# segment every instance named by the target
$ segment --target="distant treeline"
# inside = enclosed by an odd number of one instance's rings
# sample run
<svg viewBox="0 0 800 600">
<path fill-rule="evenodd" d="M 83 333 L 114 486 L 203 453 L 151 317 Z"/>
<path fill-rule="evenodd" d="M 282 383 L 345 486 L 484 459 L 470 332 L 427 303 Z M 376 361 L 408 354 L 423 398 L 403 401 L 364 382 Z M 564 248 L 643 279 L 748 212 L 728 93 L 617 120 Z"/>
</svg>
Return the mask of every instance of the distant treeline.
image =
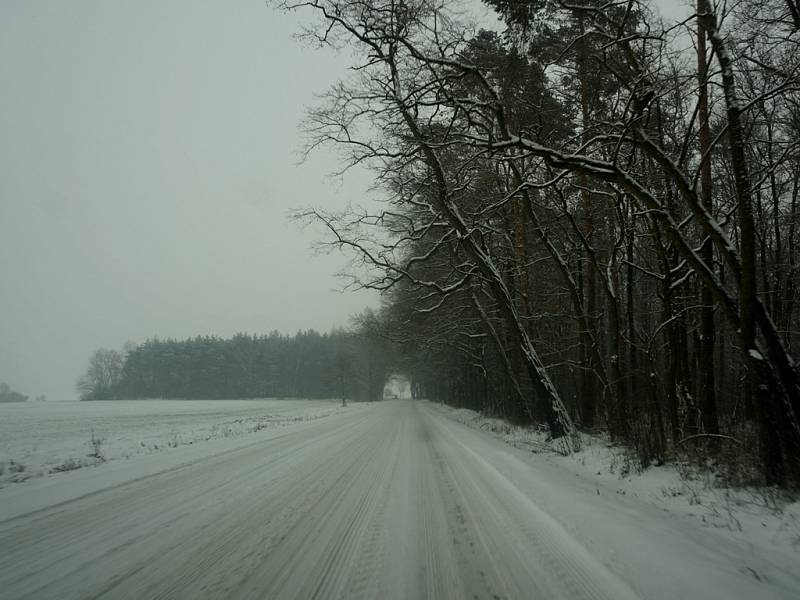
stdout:
<svg viewBox="0 0 800 600">
<path fill-rule="evenodd" d="M 9 385 L 5 383 L 0 383 L 0 402 L 24 402 L 28 400 L 28 396 L 15 391 L 11 389 Z"/>
<path fill-rule="evenodd" d="M 376 337 L 339 330 L 321 334 L 312 329 L 289 336 L 276 332 L 260 336 L 238 334 L 228 339 L 216 337 L 199 337 L 183 340 L 166 340 L 152 339 L 121 354 L 113 350 L 100 349 L 91 356 L 89 368 L 78 384 L 83 400 L 155 398 L 176 399 L 211 399 L 271 397 L 320 398 L 344 398 L 362 401 L 381 399 L 387 372 L 388 361 L 385 345 Z"/>
</svg>

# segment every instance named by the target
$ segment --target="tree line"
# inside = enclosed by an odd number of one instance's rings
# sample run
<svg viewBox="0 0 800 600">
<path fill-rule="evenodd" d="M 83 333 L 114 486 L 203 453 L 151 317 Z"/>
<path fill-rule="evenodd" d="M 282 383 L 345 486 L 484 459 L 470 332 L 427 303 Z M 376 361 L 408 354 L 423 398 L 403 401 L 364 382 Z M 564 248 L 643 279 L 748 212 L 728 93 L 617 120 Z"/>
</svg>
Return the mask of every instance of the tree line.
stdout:
<svg viewBox="0 0 800 600">
<path fill-rule="evenodd" d="M 28 400 L 28 396 L 13 390 L 9 385 L 3 382 L 4 383 L 0 383 L 0 402 L 9 403 L 24 402 Z"/>
<path fill-rule="evenodd" d="M 382 333 L 403 348 L 398 359 L 412 376 L 415 394 L 495 413 L 520 422 L 545 424 L 566 449 L 578 445 L 577 428 L 607 431 L 613 440 L 634 447 L 643 464 L 665 460 L 691 447 L 718 464 L 747 465 L 739 480 L 794 486 L 800 481 L 800 375 L 792 354 L 800 339 L 798 296 L 800 201 L 800 13 L 796 0 L 745 0 L 732 4 L 698 0 L 695 13 L 678 22 L 666 22 L 647 1 L 484 0 L 507 24 L 503 34 L 465 26 L 466 3 L 436 0 L 317 0 L 279 5 L 306 15 L 302 35 L 319 47 L 353 49 L 354 69 L 311 108 L 304 124 L 310 151 L 322 145 L 339 149 L 345 168 L 367 165 L 375 174 L 378 208 L 353 206 L 341 212 L 309 207 L 297 216 L 323 224 L 331 246 L 350 250 L 364 268 L 353 273 L 353 285 L 380 290 L 388 301 L 381 315 Z"/>
<path fill-rule="evenodd" d="M 156 338 L 128 347 L 124 353 L 100 348 L 90 358 L 88 369 L 78 382 L 82 400 L 109 400 L 147 398 L 184 399 L 274 398 L 349 399 L 360 401 L 381 400 L 389 366 L 388 347 L 384 340 L 370 335 L 366 330 L 356 333 L 339 329 L 328 333 L 319 333 L 313 330 L 301 331 L 290 337 L 274 331 L 267 335 L 237 334 L 230 338 L 203 336 L 182 340 L 160 340 Z M 373 318 L 368 310 L 360 317 L 363 323 Z"/>
</svg>

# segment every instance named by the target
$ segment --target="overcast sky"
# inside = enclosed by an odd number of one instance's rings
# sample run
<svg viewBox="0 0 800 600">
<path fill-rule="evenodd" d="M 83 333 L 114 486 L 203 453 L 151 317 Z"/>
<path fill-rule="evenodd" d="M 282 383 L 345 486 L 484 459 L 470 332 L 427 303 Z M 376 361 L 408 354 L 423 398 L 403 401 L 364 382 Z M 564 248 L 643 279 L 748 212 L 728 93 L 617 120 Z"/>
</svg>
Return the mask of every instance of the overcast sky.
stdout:
<svg viewBox="0 0 800 600">
<path fill-rule="evenodd" d="M 240 331 L 256 333 L 347 325 L 349 315 L 379 301 L 369 294 L 340 294 L 337 274 L 347 263 L 341 255 L 322 256 L 309 250 L 316 234 L 286 220 L 291 208 L 311 204 L 330 207 L 363 200 L 369 180 L 365 173 L 355 173 L 340 183 L 327 177 L 338 166 L 334 156 L 321 154 L 298 166 L 298 125 L 308 104 L 345 72 L 346 58 L 308 48 L 292 38 L 297 21 L 266 6 L 264 0 L 69 0 L 1 0 L 0 11 L 0 380 L 31 396 L 46 393 L 51 400 L 75 398 L 74 384 L 97 347 L 121 348 L 126 341 L 140 342 L 151 336 L 182 338 L 206 333 L 227 336 Z M 660 0 L 661 7 L 674 8 L 685 3 Z"/>
<path fill-rule="evenodd" d="M 306 105 L 344 72 L 344 59 L 305 47 L 293 39 L 294 20 L 271 9 L 262 1 L 140 0 L 134 1 L 0 1 L 0 316 L 0 380 L 29 395 L 47 394 L 52 399 L 75 397 L 74 385 L 94 348 L 121 348 L 126 340 L 141 341 L 152 336 L 171 337 L 310 328 L 324 330 L 347 323 L 349 315 L 378 300 L 367 295 L 341 294 L 335 274 L 347 263 L 342 256 L 320 256 L 309 250 L 314 234 L 286 220 L 290 208 L 311 203 L 326 206 L 360 200 L 367 182 L 365 174 L 350 177 L 340 186 L 326 178 L 338 163 L 323 154 L 298 167 L 298 125 Z"/>
</svg>

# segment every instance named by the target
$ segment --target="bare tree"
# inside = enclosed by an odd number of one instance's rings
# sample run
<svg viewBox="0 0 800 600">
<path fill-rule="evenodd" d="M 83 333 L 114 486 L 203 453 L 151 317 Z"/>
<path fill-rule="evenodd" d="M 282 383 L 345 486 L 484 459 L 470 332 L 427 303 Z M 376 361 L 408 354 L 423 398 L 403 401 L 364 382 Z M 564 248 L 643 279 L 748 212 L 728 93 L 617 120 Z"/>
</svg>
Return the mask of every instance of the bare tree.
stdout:
<svg viewBox="0 0 800 600">
<path fill-rule="evenodd" d="M 330 143 L 343 150 L 346 165 L 369 164 L 388 197 L 386 211 L 302 212 L 326 225 L 333 245 L 353 249 L 369 273 L 354 284 L 386 291 L 405 286 L 401 297 L 432 326 L 443 359 L 452 356 L 489 382 L 492 354 L 513 400 L 557 434 L 573 432 L 572 417 L 581 412 L 585 423 L 601 422 L 620 439 L 637 445 L 644 460 L 667 449 L 663 415 L 668 416 L 673 449 L 689 434 L 716 436 L 721 426 L 714 370 L 726 364 L 714 356 L 738 348 L 729 368 L 746 374 L 757 414 L 763 472 L 771 483 L 800 478 L 800 388 L 797 369 L 787 345 L 796 322 L 790 290 L 796 290 L 797 184 L 797 145 L 790 141 L 797 125 L 798 55 L 791 33 L 770 37 L 758 34 L 784 4 L 775 0 L 752 1 L 758 25 L 730 34 L 729 15 L 706 0 L 697 2 L 697 66 L 687 67 L 667 28 L 660 29 L 643 2 L 493 2 L 524 26 L 509 39 L 532 46 L 523 59 L 495 47 L 486 33 L 469 39 L 445 3 L 432 0 L 312 0 L 282 5 L 307 9 L 319 20 L 305 31 L 318 44 L 359 48 L 352 78 L 335 86 L 306 122 L 311 148 Z M 554 119 L 563 127 L 560 135 L 543 135 L 533 116 L 547 114 L 546 96 L 564 109 Z M 577 389 L 565 373 L 580 369 L 579 390 L 594 397 L 565 401 L 561 390 Z M 763 111 L 765 136 L 754 136 L 753 117 Z M 770 22 L 785 33 L 792 25 L 784 12 Z M 726 426 L 734 427 L 742 412 L 729 403 Z M 786 114 L 779 131 L 767 114 Z M 773 226 L 767 227 L 765 206 L 771 206 Z M 766 38 L 771 52 L 758 53 Z"/>
<path fill-rule="evenodd" d="M 315 39 L 323 43 L 348 41 L 359 45 L 369 59 L 358 67 L 359 75 L 348 85 L 336 85 L 327 99 L 329 103 L 311 115 L 308 128 L 314 145 L 333 142 L 348 149 L 350 163 L 372 162 L 387 181 L 399 169 L 406 181 L 393 180 L 402 190 L 398 200 L 405 205 L 420 207 L 431 219 L 425 229 L 440 231 L 439 245 L 455 241 L 466 262 L 458 267 L 457 279 L 446 288 L 433 284 L 440 293 L 459 289 L 478 276 L 492 296 L 524 360 L 534 389 L 535 403 L 540 406 L 554 436 L 574 433 L 572 420 L 536 350 L 506 280 L 502 276 L 486 240 L 460 202 L 470 193 L 475 173 L 469 166 L 474 157 L 449 145 L 454 141 L 448 130 L 448 120 L 461 121 L 470 117 L 439 95 L 445 83 L 453 85 L 463 74 L 450 69 L 464 40 L 437 2 L 306 1 L 292 6 L 310 7 L 325 21 Z M 317 213 L 336 237 L 336 242 L 357 249 L 369 262 L 391 273 L 394 278 L 414 278 L 410 266 L 427 258 L 414 255 L 402 264 L 397 264 L 398 245 L 373 255 L 357 236 L 347 236 L 340 223 Z M 380 133 L 377 137 L 365 125 Z"/>
<path fill-rule="evenodd" d="M 86 373 L 80 377 L 77 383 L 77 388 L 81 395 L 81 399 L 86 400 L 111 399 L 114 393 L 113 388 L 120 380 L 122 375 L 123 361 L 121 354 L 115 350 L 100 348 L 91 355 Z"/>
</svg>

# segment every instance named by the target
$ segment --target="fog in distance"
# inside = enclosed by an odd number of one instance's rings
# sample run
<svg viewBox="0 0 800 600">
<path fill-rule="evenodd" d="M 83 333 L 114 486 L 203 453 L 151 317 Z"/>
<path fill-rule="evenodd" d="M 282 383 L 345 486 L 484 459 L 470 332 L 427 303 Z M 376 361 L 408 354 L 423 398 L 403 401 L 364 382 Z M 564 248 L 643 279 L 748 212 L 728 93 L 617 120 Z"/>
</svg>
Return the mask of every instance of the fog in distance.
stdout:
<svg viewBox="0 0 800 600">
<path fill-rule="evenodd" d="M 345 73 L 347 58 L 315 50 L 293 39 L 297 19 L 270 9 L 262 2 L 113 2 L 92 1 L 37 3 L 11 0 L 0 4 L 0 277 L 0 380 L 31 397 L 44 393 L 52 400 L 76 398 L 75 381 L 85 367 L 89 354 L 98 347 L 120 348 L 128 340 L 139 342 L 154 335 L 178 338 L 203 334 L 260 333 L 346 325 L 349 315 L 377 302 L 373 295 L 340 293 L 336 275 L 348 262 L 341 254 L 321 255 L 309 250 L 319 230 L 304 230 L 286 219 L 291 208 L 310 204 L 332 207 L 363 201 L 369 175 L 358 171 L 341 180 L 327 178 L 339 166 L 335 156 L 321 152 L 300 166 L 298 125 L 309 102 Z"/>
</svg>

